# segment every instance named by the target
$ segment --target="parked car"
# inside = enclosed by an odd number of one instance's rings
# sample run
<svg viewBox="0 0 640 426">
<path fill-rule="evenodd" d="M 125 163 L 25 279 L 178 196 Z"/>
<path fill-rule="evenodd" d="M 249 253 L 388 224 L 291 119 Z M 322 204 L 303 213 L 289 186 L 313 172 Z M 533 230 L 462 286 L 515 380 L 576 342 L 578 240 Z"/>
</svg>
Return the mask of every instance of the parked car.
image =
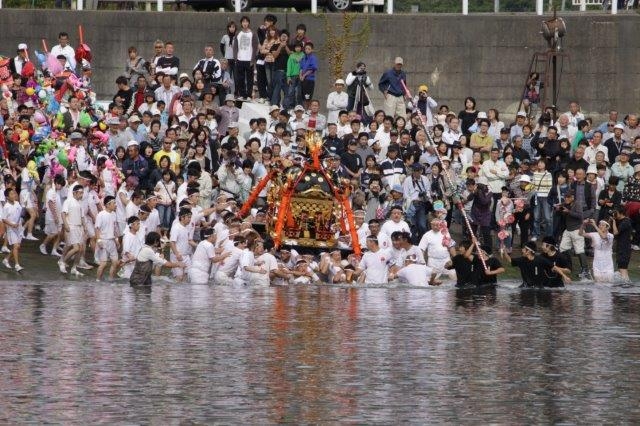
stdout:
<svg viewBox="0 0 640 426">
<path fill-rule="evenodd" d="M 310 0 L 241 0 L 241 10 L 246 11 L 253 7 L 276 7 L 285 8 L 292 7 L 298 9 L 309 9 L 311 5 Z M 235 0 L 187 0 L 186 4 L 190 6 L 195 10 L 199 11 L 204 10 L 212 10 L 220 7 L 224 7 L 230 10 L 235 10 Z M 353 0 L 318 0 L 318 7 L 324 7 L 335 12 L 342 12 L 351 10 L 352 6 Z"/>
</svg>

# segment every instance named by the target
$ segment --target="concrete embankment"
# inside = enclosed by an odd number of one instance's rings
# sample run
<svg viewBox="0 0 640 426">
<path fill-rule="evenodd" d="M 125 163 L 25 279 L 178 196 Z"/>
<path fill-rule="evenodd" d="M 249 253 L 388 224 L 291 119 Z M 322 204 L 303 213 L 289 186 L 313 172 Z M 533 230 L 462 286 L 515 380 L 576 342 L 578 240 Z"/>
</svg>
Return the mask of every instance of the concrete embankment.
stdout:
<svg viewBox="0 0 640 426">
<path fill-rule="evenodd" d="M 465 96 L 475 96 L 481 111 L 493 106 L 513 114 L 534 52 L 546 50 L 546 44 L 540 34 L 542 18 L 534 15 L 426 15 L 370 15 L 358 14 L 350 25 L 355 33 L 365 28 L 366 35 L 358 37 L 346 51 L 344 69 L 345 75 L 357 60 L 366 61 L 372 80 L 376 83 L 382 71 L 389 67 L 395 56 L 403 56 L 410 86 L 415 91 L 420 83 L 428 83 L 434 96 L 458 111 Z M 31 49 L 41 49 L 41 38 L 47 38 L 50 47 L 55 44 L 58 31 L 65 31 L 70 34 L 73 46 L 77 45 L 77 24 L 84 24 L 85 40 L 94 52 L 95 86 L 101 98 L 115 93 L 114 79 L 123 72 L 128 46 L 136 46 L 143 56 L 150 58 L 154 41 L 158 39 L 174 41 L 183 72 L 189 72 L 201 55 L 205 43 L 213 43 L 217 47 L 229 19 L 239 21 L 239 15 L 231 13 L 88 11 L 84 12 L 2 9 L 0 13 L 0 26 L 3 30 L 0 47 L 0 54 L 14 55 L 18 42 L 27 42 Z M 600 14 L 572 14 L 565 17 L 569 31 L 562 42 L 571 59 L 564 66 L 559 104 L 564 110 L 569 99 L 578 99 L 587 112 L 605 112 L 610 108 L 616 108 L 623 112 L 637 111 L 640 88 L 637 83 L 640 79 L 640 16 L 634 13 L 615 16 Z M 341 34 L 343 19 L 339 14 L 319 15 L 290 13 L 278 15 L 278 27 L 293 30 L 298 23 L 306 23 L 310 36 L 320 51 L 321 65 L 315 96 L 324 101 L 331 88 L 329 53 L 322 50 L 327 40 L 327 23 Z M 249 14 L 255 27 L 261 22 L 263 14 Z M 381 106 L 380 94 L 374 90 L 374 106 Z"/>
</svg>

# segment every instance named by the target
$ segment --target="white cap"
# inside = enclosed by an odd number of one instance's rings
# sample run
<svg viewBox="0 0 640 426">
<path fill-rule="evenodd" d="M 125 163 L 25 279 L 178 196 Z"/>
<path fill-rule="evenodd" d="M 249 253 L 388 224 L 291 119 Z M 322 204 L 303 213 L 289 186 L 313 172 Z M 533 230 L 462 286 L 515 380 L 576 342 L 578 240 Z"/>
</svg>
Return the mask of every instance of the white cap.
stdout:
<svg viewBox="0 0 640 426">
<path fill-rule="evenodd" d="M 270 113 L 274 111 L 280 111 L 280 109 L 278 105 L 272 105 L 269 110 Z"/>
<path fill-rule="evenodd" d="M 624 130 L 624 126 L 623 125 L 618 123 L 619 124 L 614 125 L 614 129 L 619 129 Z"/>
<path fill-rule="evenodd" d="M 446 161 L 451 162 L 451 159 L 447 156 L 442 156 L 441 159 L 441 161 Z"/>
<path fill-rule="evenodd" d="M 235 102 L 235 98 L 233 94 L 227 94 L 225 97 L 225 102 L 230 101 L 231 101 Z"/>
<path fill-rule="evenodd" d="M 305 111 L 304 107 L 300 105 L 296 105 L 294 109 L 294 113 L 296 111 L 303 111 L 303 112 Z"/>
<path fill-rule="evenodd" d="M 231 128 L 236 128 L 238 127 L 238 123 L 234 121 L 233 122 L 229 122 L 228 126 L 226 127 Z"/>
<path fill-rule="evenodd" d="M 160 109 L 158 109 L 154 107 L 155 108 L 151 108 L 150 111 L 152 115 L 159 115 L 161 114 L 159 110 Z"/>
<path fill-rule="evenodd" d="M 186 78 L 188 79 L 189 77 L 190 76 L 186 73 L 182 73 L 179 75 L 179 79 Z"/>
<path fill-rule="evenodd" d="M 140 118 L 137 115 L 133 115 L 128 119 L 129 123 L 134 123 L 139 122 L 137 123 L 141 122 Z"/>
<path fill-rule="evenodd" d="M 403 64 L 403 58 L 401 57 L 396 57 L 394 61 L 394 64 Z"/>
<path fill-rule="evenodd" d="M 517 116 L 520 117 L 526 117 L 526 113 L 523 111 L 518 111 Z"/>
<path fill-rule="evenodd" d="M 342 79 L 337 79 L 334 84 L 337 85 L 345 85 L 345 81 Z"/>
<path fill-rule="evenodd" d="M 524 174 L 520 176 L 519 182 L 524 182 L 531 183 L 531 177 L 529 175 L 525 174 Z"/>
<path fill-rule="evenodd" d="M 486 112 L 482 111 L 480 111 L 479 113 L 478 111 L 477 118 L 480 119 L 484 119 L 488 118 Z"/>
<path fill-rule="evenodd" d="M 134 140 L 130 140 L 127 144 L 127 148 L 130 147 L 135 146 L 139 146 L 138 142 Z"/>
<path fill-rule="evenodd" d="M 28 48 L 27 44 L 25 43 L 20 43 L 18 46 L 17 50 L 21 51 L 23 50 L 27 50 Z"/>
<path fill-rule="evenodd" d="M 587 169 L 586 174 L 597 174 L 597 168 L 596 164 L 590 164 Z"/>
</svg>

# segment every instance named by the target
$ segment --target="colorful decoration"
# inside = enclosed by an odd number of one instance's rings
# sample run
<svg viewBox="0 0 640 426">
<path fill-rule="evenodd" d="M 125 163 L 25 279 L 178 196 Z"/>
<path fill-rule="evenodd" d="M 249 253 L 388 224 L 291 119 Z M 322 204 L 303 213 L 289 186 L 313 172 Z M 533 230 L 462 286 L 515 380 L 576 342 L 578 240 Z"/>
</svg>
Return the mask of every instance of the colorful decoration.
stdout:
<svg viewBox="0 0 640 426">
<path fill-rule="evenodd" d="M 350 180 L 337 178 L 335 172 L 324 167 L 320 158 L 323 148 L 322 140 L 315 132 L 311 131 L 306 135 L 302 153 L 291 154 L 290 158 L 277 158 L 271 165 L 268 173 L 251 192 L 248 198 L 239 211 L 239 217 L 247 216 L 259 196 L 267 187 L 267 212 L 265 224 L 277 248 L 283 244 L 317 248 L 337 248 L 341 243 L 338 234 L 343 236 L 342 240 L 351 240 L 351 245 L 341 247 L 345 249 L 352 249 L 356 257 L 361 254 L 353 212 L 350 201 L 351 185 Z"/>
</svg>

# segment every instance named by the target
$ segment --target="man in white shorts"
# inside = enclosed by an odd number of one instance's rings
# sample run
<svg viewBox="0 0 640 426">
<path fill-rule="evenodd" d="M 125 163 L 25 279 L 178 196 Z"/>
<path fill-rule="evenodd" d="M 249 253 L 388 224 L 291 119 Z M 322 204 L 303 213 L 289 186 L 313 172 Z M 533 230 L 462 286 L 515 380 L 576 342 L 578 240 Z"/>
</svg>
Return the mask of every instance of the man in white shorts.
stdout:
<svg viewBox="0 0 640 426">
<path fill-rule="evenodd" d="M 96 281 L 100 281 L 109 259 L 111 261 L 111 265 L 109 273 L 109 280 L 113 280 L 119 264 L 118 259 L 118 251 L 120 247 L 116 214 L 116 204 L 115 197 L 107 195 L 104 199 L 104 209 L 98 213 L 95 223 L 96 246 L 95 255 L 95 259 L 98 265 Z"/>
<path fill-rule="evenodd" d="M 192 249 L 196 246 L 195 242 L 191 239 L 190 225 L 192 217 L 191 211 L 185 208 L 181 208 L 178 214 L 178 219 L 172 225 L 170 232 L 170 262 L 180 262 L 185 264 L 186 268 L 172 268 L 172 273 L 178 282 L 183 282 L 186 270 L 191 264 L 191 259 Z"/>
<path fill-rule="evenodd" d="M 23 238 L 22 205 L 18 202 L 19 196 L 16 190 L 8 187 L 5 191 L 6 202 L 2 210 L 2 216 L 6 231 L 7 244 L 10 246 L 11 250 L 3 261 L 4 266 L 11 270 L 10 260 L 12 256 L 15 263 L 15 270 L 19 272 L 24 269 L 19 263 L 19 253 L 21 242 Z"/>
<path fill-rule="evenodd" d="M 441 231 L 441 219 L 434 219 L 430 221 L 431 230 L 423 235 L 418 245 L 419 249 L 422 250 L 423 254 L 427 259 L 427 265 L 439 276 L 444 273 L 448 274 L 450 279 L 454 280 L 456 279 L 455 270 L 446 270 L 445 265 L 451 260 L 450 257 L 449 248 L 443 244 L 444 235 Z"/>
<path fill-rule="evenodd" d="M 52 186 L 47 191 L 45 198 L 46 205 L 45 220 L 45 230 L 46 238 L 40 246 L 40 252 L 44 255 L 48 255 L 47 245 L 52 242 L 52 247 L 51 256 L 59 256 L 58 247 L 62 232 L 62 190 L 66 184 L 65 178 L 61 175 L 56 175 Z"/>
<path fill-rule="evenodd" d="M 82 202 L 84 190 L 81 185 L 77 184 L 72 187 L 72 196 L 68 197 L 63 204 L 62 211 L 63 224 L 66 238 L 65 251 L 62 258 L 58 262 L 61 273 L 67 273 L 66 269 L 67 263 L 71 260 L 74 262 L 70 273 L 79 277 L 85 275 L 77 270 L 77 266 L 81 256 L 82 251 L 82 247 L 86 239 L 85 235 L 85 217 L 83 213 Z"/>
<path fill-rule="evenodd" d="M 142 248 L 144 244 L 144 239 L 142 242 L 139 237 L 141 220 L 138 217 L 135 216 L 128 218 L 127 223 L 128 225 L 123 236 L 122 247 L 121 277 L 126 278 L 130 278 L 132 272 L 134 267 L 135 261 L 139 252 Z"/>
</svg>

